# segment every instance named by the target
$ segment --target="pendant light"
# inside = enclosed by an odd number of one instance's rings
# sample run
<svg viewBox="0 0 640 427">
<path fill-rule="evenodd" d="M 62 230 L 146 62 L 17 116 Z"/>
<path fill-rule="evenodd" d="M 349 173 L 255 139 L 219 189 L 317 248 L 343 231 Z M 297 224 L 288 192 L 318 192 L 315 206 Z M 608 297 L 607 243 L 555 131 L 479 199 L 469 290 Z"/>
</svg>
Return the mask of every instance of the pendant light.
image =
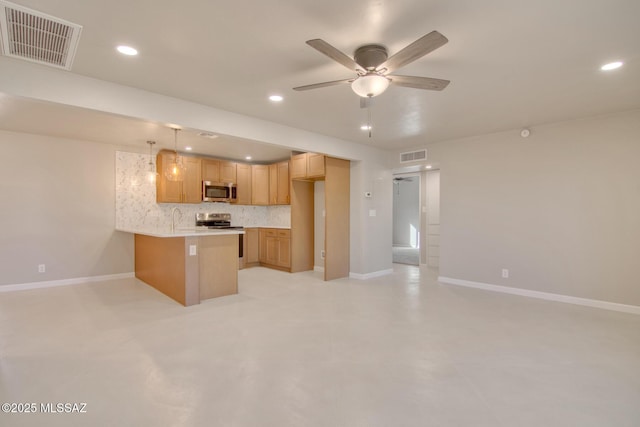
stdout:
<svg viewBox="0 0 640 427">
<path fill-rule="evenodd" d="M 147 173 L 147 180 L 152 183 L 156 181 L 157 172 L 156 172 L 153 161 L 152 152 L 152 146 L 157 143 L 154 141 L 146 141 L 147 144 L 149 144 L 149 160 L 148 164 L 149 166 L 149 170 Z"/>
<path fill-rule="evenodd" d="M 173 162 L 169 163 L 165 169 L 164 173 L 166 178 L 170 181 L 183 181 L 186 169 L 183 163 L 181 158 L 179 158 L 177 151 L 177 136 L 179 129 L 174 127 L 174 157 Z"/>
</svg>

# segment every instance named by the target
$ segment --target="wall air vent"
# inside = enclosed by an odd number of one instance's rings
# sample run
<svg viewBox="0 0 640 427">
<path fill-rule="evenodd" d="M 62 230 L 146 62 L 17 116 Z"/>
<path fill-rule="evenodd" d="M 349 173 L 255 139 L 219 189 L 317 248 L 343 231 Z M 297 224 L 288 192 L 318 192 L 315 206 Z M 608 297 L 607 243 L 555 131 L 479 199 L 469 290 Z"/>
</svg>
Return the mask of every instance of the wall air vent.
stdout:
<svg viewBox="0 0 640 427">
<path fill-rule="evenodd" d="M 423 150 L 419 150 L 410 152 L 401 153 L 400 156 L 400 163 L 404 163 L 420 161 L 425 161 L 427 158 L 427 150 L 425 149 L 421 149 Z"/>
<path fill-rule="evenodd" d="M 6 1 L 0 0 L 0 25 L 1 53 L 6 56 L 22 59 L 58 68 L 70 70 L 77 48 L 82 26 L 65 21 Z"/>
</svg>

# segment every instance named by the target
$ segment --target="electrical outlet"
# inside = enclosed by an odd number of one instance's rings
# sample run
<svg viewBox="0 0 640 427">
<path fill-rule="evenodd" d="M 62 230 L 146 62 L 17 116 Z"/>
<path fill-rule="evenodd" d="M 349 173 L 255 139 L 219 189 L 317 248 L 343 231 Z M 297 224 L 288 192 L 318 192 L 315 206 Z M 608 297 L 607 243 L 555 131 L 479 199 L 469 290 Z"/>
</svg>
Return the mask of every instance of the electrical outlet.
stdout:
<svg viewBox="0 0 640 427">
<path fill-rule="evenodd" d="M 325 250 L 321 250 L 321 259 L 325 259 Z"/>
<path fill-rule="evenodd" d="M 509 270 L 507 269 L 502 269 L 502 278 L 508 278 L 509 276 Z"/>
<path fill-rule="evenodd" d="M 38 267 L 38 271 L 39 273 L 43 273 L 46 271 L 46 267 L 45 264 L 39 264 Z"/>
<path fill-rule="evenodd" d="M 198 254 L 197 253 L 196 245 L 190 245 L 189 248 L 189 254 L 190 256 L 194 256 Z"/>
</svg>

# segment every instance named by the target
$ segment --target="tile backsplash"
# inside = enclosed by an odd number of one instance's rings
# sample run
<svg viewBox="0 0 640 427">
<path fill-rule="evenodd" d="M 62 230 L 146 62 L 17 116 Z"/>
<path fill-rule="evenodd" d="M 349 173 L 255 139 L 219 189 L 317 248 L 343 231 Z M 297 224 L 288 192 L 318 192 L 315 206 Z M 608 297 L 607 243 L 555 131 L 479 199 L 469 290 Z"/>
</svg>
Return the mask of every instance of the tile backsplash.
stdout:
<svg viewBox="0 0 640 427">
<path fill-rule="evenodd" d="M 156 183 L 148 177 L 155 174 L 155 155 L 153 159 L 154 165 L 149 165 L 149 155 L 116 151 L 116 229 L 165 231 L 171 228 L 171 210 L 176 206 L 176 228 L 187 228 L 195 226 L 195 214 L 201 212 L 224 213 L 231 213 L 232 225 L 248 227 L 290 227 L 291 218 L 290 206 L 258 206 L 236 205 L 225 203 L 179 204 L 164 203 L 160 204 L 156 203 Z"/>
</svg>

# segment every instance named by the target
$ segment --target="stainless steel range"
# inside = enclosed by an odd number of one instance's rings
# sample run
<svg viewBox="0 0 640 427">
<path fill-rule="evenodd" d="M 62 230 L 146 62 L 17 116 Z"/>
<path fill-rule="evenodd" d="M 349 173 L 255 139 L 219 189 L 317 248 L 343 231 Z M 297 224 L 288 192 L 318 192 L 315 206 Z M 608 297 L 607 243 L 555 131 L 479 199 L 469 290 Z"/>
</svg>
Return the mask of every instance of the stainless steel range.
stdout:
<svg viewBox="0 0 640 427">
<path fill-rule="evenodd" d="M 231 226 L 231 214 L 227 213 L 196 213 L 196 227 L 206 227 L 212 229 L 243 229 L 243 226 Z"/>
<path fill-rule="evenodd" d="M 231 226 L 231 214 L 227 213 L 196 213 L 196 227 L 205 227 L 211 229 L 232 229 L 241 230 L 245 227 L 239 226 Z M 239 258 L 243 259 L 243 234 L 239 234 Z"/>
</svg>

